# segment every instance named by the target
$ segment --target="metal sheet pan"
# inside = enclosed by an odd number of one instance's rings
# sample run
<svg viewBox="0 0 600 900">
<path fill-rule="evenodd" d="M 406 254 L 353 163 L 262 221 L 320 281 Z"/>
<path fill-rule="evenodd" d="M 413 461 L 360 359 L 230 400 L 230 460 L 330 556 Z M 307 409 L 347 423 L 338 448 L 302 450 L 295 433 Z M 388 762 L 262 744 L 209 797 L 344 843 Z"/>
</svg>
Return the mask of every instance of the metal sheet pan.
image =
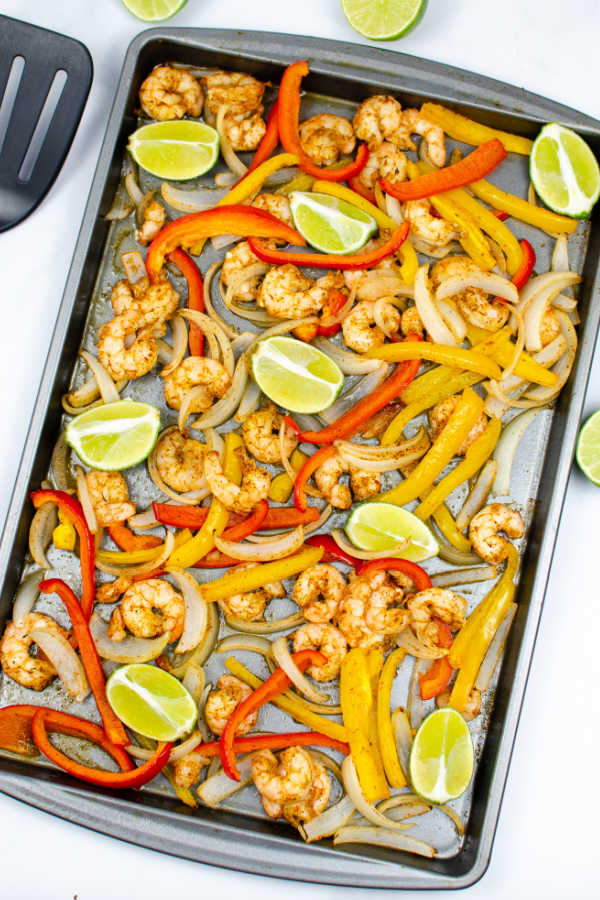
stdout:
<svg viewBox="0 0 600 900">
<path fill-rule="evenodd" d="M 53 769 L 4 756 L 0 758 L 0 790 L 70 820 L 139 844 L 188 858 L 252 872 L 319 882 L 385 888 L 461 888 L 473 883 L 486 871 L 536 634 L 582 406 L 599 318 L 597 260 L 600 241 L 596 215 L 570 242 L 571 265 L 585 275 L 579 302 L 582 321 L 577 365 L 553 415 L 540 416 L 522 448 L 527 461 L 518 471 L 515 498 L 527 513 L 529 532 L 518 599 L 519 607 L 497 686 L 493 709 L 474 730 L 479 760 L 474 787 L 458 810 L 470 820 L 463 843 L 447 840 L 440 857 L 432 861 L 373 848 L 335 849 L 325 842 L 307 847 L 287 825 L 259 818 L 258 809 L 239 803 L 224 811 L 188 810 L 167 794 L 147 791 L 117 795 L 83 786 Z M 311 110 L 354 103 L 380 90 L 396 94 L 405 106 L 434 99 L 496 127 L 534 137 L 541 123 L 556 119 L 580 131 L 600 154 L 600 123 L 567 108 L 505 84 L 431 62 L 383 50 L 286 35 L 192 29 L 154 29 L 138 36 L 128 51 L 96 171 L 49 353 L 0 548 L 0 619 L 6 620 L 23 568 L 31 513 L 26 494 L 44 478 L 61 421 L 60 397 L 70 383 L 80 341 L 92 340 L 96 324 L 106 318 L 106 291 L 119 230 L 101 218 L 110 205 L 119 177 L 127 135 L 136 127 L 137 89 L 155 63 L 173 59 L 198 65 L 244 70 L 277 83 L 283 67 L 293 59 L 308 58 L 312 69 L 306 84 Z M 501 185 L 522 193 L 528 180 L 523 159 L 507 162 Z M 549 259 L 552 241 L 522 225 L 519 233 L 536 243 L 541 269 Z M 0 703 L 20 702 L 3 688 Z"/>
</svg>

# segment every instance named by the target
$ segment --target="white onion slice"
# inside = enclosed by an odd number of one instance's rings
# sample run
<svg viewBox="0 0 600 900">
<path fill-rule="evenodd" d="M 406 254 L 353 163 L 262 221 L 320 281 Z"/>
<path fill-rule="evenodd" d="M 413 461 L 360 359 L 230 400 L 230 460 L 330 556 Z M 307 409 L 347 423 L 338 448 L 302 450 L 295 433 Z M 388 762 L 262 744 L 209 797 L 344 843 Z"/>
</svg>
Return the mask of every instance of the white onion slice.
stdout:
<svg viewBox="0 0 600 900">
<path fill-rule="evenodd" d="M 416 636 L 411 629 L 407 629 L 396 636 L 396 646 L 404 650 L 410 655 L 420 659 L 435 659 L 447 655 L 447 651 L 441 648 L 435 648 L 424 645 Z"/>
<path fill-rule="evenodd" d="M 475 688 L 483 693 L 487 690 L 493 674 L 502 654 L 513 621 L 517 611 L 517 603 L 512 603 L 498 627 L 490 644 L 481 665 L 475 681 Z"/>
<path fill-rule="evenodd" d="M 126 190 L 131 200 L 136 208 L 139 206 L 144 198 L 144 195 L 139 186 L 133 172 L 128 172 L 124 180 Z"/>
<path fill-rule="evenodd" d="M 258 408 L 260 400 L 261 391 L 256 382 L 250 379 L 243 395 L 239 406 L 234 418 L 236 422 L 242 422 Z"/>
<path fill-rule="evenodd" d="M 327 423 L 330 424 L 351 408 L 360 400 L 372 393 L 381 384 L 388 374 L 389 365 L 380 361 L 380 365 L 364 377 L 351 388 L 339 397 L 335 403 L 320 414 L 321 418 Z"/>
<path fill-rule="evenodd" d="M 394 831 L 389 828 L 380 828 L 369 825 L 346 825 L 336 832 L 333 839 L 333 846 L 349 843 L 378 845 L 427 857 L 435 857 L 436 851 L 431 845 L 400 832 Z"/>
<path fill-rule="evenodd" d="M 308 843 L 319 840 L 332 835 L 349 821 L 355 813 L 355 807 L 350 798 L 346 795 L 337 803 L 331 806 L 314 818 L 307 822 L 300 825 L 298 829 L 303 839 Z"/>
<path fill-rule="evenodd" d="M 344 532 L 340 529 L 332 529 L 331 534 L 337 545 L 345 552 L 359 559 L 368 560 L 383 558 L 400 554 L 402 550 L 405 550 L 409 542 L 408 539 L 402 539 L 398 544 L 381 551 L 363 551 L 355 547 L 347 538 Z"/>
<path fill-rule="evenodd" d="M 231 188 L 235 184 L 238 179 L 234 172 L 228 171 L 223 171 L 216 174 L 214 178 L 215 185 L 220 188 Z"/>
<path fill-rule="evenodd" d="M 548 273 L 542 276 L 538 276 L 539 279 L 547 279 L 544 287 L 537 290 L 527 303 L 522 300 L 520 306 L 525 320 L 526 340 L 526 349 L 530 352 L 542 350 L 541 329 L 543 318 L 553 299 L 557 295 L 567 286 L 579 283 L 582 279 L 576 273 L 567 272 L 563 273 Z"/>
<path fill-rule="evenodd" d="M 128 282 L 132 285 L 148 277 L 144 260 L 140 252 L 136 251 L 127 251 L 121 255 L 121 260 Z"/>
<path fill-rule="evenodd" d="M 223 158 L 230 171 L 239 177 L 244 176 L 249 169 L 238 157 L 234 151 L 224 128 L 224 119 L 230 109 L 226 106 L 221 106 L 218 112 L 215 126 L 220 138 L 220 150 Z"/>
<path fill-rule="evenodd" d="M 203 287 L 203 295 L 205 310 L 208 316 L 221 327 L 230 340 L 234 341 L 238 337 L 237 333 L 216 311 L 213 304 L 211 294 L 211 290 L 214 277 L 223 264 L 223 260 L 218 260 L 211 265 L 205 273 Z M 231 347 L 233 348 L 235 353 L 235 347 Z"/>
<path fill-rule="evenodd" d="M 551 387 L 536 386 L 527 390 L 526 397 L 532 400 L 549 403 L 559 394 L 570 375 L 575 359 L 578 341 L 576 332 L 573 323 L 567 314 L 556 310 L 556 315 L 559 320 L 562 333 L 566 343 L 566 351 L 557 363 L 553 370 L 557 377 L 557 383 Z M 540 354 L 534 354 L 534 358 L 539 362 L 539 356 L 545 351 L 540 351 Z"/>
<path fill-rule="evenodd" d="M 204 429 L 220 425 L 233 416 L 240 403 L 248 381 L 248 372 L 246 355 L 239 358 L 234 371 L 231 386 L 224 396 L 190 426 L 193 430 Z"/>
<path fill-rule="evenodd" d="M 287 644 L 287 637 L 281 636 L 274 641 L 272 645 L 272 654 L 274 659 L 289 678 L 299 692 L 313 702 L 319 704 L 325 703 L 329 701 L 329 697 L 313 688 L 304 675 L 297 667 L 289 652 Z"/>
<path fill-rule="evenodd" d="M 322 351 L 334 361 L 345 375 L 361 375 L 370 373 L 379 369 L 379 360 L 365 358 L 336 344 L 332 341 L 324 337 L 318 336 L 311 343 Z"/>
<path fill-rule="evenodd" d="M 436 290 L 436 300 L 441 300 L 458 294 L 470 287 L 481 289 L 489 294 L 497 296 L 515 304 L 519 301 L 519 295 L 517 289 L 513 283 L 505 278 L 494 273 L 474 272 L 464 275 L 452 276 L 444 280 Z"/>
<path fill-rule="evenodd" d="M 87 525 L 92 534 L 96 534 L 98 530 L 98 525 L 91 499 L 85 475 L 82 468 L 78 466 L 75 468 L 76 478 L 76 483 L 77 495 L 82 508 Z"/>
<path fill-rule="evenodd" d="M 403 708 L 399 707 L 392 713 L 391 722 L 399 761 L 403 772 L 408 780 L 410 754 L 412 742 L 412 734 L 409 721 L 406 712 Z"/>
<path fill-rule="evenodd" d="M 232 347 L 234 354 L 236 357 L 245 352 L 254 340 L 256 336 L 254 332 L 245 331 L 235 337 L 232 341 Z"/>
<path fill-rule="evenodd" d="M 457 342 L 460 343 L 466 338 L 467 332 L 467 327 L 463 317 L 457 309 L 450 303 L 445 300 L 437 300 L 436 305 L 446 325 L 448 326 Z"/>
<path fill-rule="evenodd" d="M 51 569 L 51 564 L 46 556 L 46 551 L 52 539 L 52 532 L 57 523 L 57 509 L 56 504 L 52 501 L 48 501 L 40 506 L 36 511 L 33 517 L 29 531 L 29 550 L 33 559 L 37 565 L 46 570 Z"/>
<path fill-rule="evenodd" d="M 173 337 L 173 342 L 171 358 L 168 363 L 160 372 L 160 376 L 164 378 L 175 370 L 183 360 L 186 354 L 188 341 L 188 334 L 185 322 L 181 316 L 175 315 L 170 321 Z"/>
<path fill-rule="evenodd" d="M 240 780 L 236 781 L 229 778 L 222 769 L 215 775 L 207 779 L 199 786 L 197 793 L 200 800 L 207 806 L 214 808 L 222 801 L 250 783 L 252 779 L 252 753 L 244 757 L 237 759 L 236 763 L 240 776 Z"/>
<path fill-rule="evenodd" d="M 495 496 L 510 496 L 510 479 L 513 462 L 518 445 L 530 424 L 543 409 L 538 408 L 528 410 L 516 416 L 506 427 L 503 431 L 494 452 L 494 458 L 497 464 L 497 474 L 494 482 L 493 489 Z"/>
<path fill-rule="evenodd" d="M 414 292 L 415 306 L 425 329 L 434 342 L 450 346 L 456 346 L 457 342 L 453 334 L 443 320 L 430 292 L 428 276 L 428 264 L 419 268 L 415 277 Z M 444 284 L 452 279 L 448 279 Z"/>
<path fill-rule="evenodd" d="M 498 464 L 496 459 L 489 459 L 480 472 L 475 483 L 456 520 L 456 526 L 459 531 L 463 531 L 469 524 L 471 520 L 484 505 L 491 491 L 498 469 Z"/>
<path fill-rule="evenodd" d="M 410 298 L 414 297 L 414 286 L 406 284 L 400 274 L 391 270 L 376 269 L 367 273 L 363 279 L 359 281 L 356 292 L 357 300 L 375 301 L 385 296 L 389 297 Z"/>
<path fill-rule="evenodd" d="M 551 262 L 551 271 L 569 271 L 570 267 L 568 253 L 568 239 L 565 234 L 561 234 L 557 238 L 553 252 Z"/>
<path fill-rule="evenodd" d="M 113 380 L 106 369 L 94 355 L 85 350 L 80 350 L 79 354 L 85 361 L 93 373 L 97 383 L 100 394 L 104 403 L 110 403 L 120 400 L 120 396 Z"/>
<path fill-rule="evenodd" d="M 49 576 L 49 572 L 42 570 L 36 570 L 25 577 L 22 582 L 17 592 L 13 609 L 12 618 L 14 623 L 18 625 L 22 623 L 26 616 L 31 612 L 36 601 L 39 595 L 39 586 L 41 582 Z"/>
<path fill-rule="evenodd" d="M 243 239 L 238 235 L 232 234 L 226 234 L 222 235 L 215 235 L 210 238 L 214 251 L 219 252 L 228 247 L 229 247 Z"/>
<path fill-rule="evenodd" d="M 577 300 L 563 295 L 562 293 L 552 299 L 552 306 L 560 310 L 567 312 L 574 312 L 577 308 Z"/>
<path fill-rule="evenodd" d="M 205 438 L 207 449 L 218 453 L 221 460 L 224 458 L 225 446 L 225 442 L 222 436 L 212 428 L 206 428 L 203 433 Z"/>
<path fill-rule="evenodd" d="M 214 334 L 218 342 L 221 353 L 223 365 L 230 377 L 233 375 L 234 367 L 234 356 L 229 338 L 221 325 L 204 313 L 195 310 L 185 309 L 180 309 L 180 315 L 200 328 L 206 335 L 210 334 Z"/>
<path fill-rule="evenodd" d="M 272 656 L 272 642 L 258 635 L 232 634 L 222 639 L 217 645 L 215 649 L 215 653 L 223 653 L 235 650 L 246 650 L 252 652 L 256 652 L 266 657 Z"/>
<path fill-rule="evenodd" d="M 423 674 L 429 666 L 422 658 L 416 658 L 414 663 L 409 685 L 407 708 L 409 721 L 412 729 L 415 730 L 419 727 L 423 718 L 423 702 L 421 698 L 419 674 Z"/>
<path fill-rule="evenodd" d="M 78 702 L 82 702 L 90 693 L 90 688 L 85 670 L 79 656 L 66 638 L 61 634 L 44 630 L 42 626 L 30 631 L 30 636 L 46 655 L 56 670 L 59 678 L 70 695 Z"/>
<path fill-rule="evenodd" d="M 169 641 L 170 637 L 169 632 L 156 638 L 149 639 L 127 636 L 121 641 L 114 641 L 108 637 L 108 624 L 103 621 L 98 614 L 94 611 L 89 624 L 91 633 L 99 655 L 103 658 L 121 664 L 149 662 L 155 659 L 163 652 Z"/>
<path fill-rule="evenodd" d="M 248 622 L 234 616 L 226 616 L 226 622 L 229 627 L 239 632 L 248 634 L 257 635 L 271 634 L 289 630 L 297 627 L 301 625 L 306 621 L 301 611 L 299 611 L 279 619 L 264 621 L 256 621 Z"/>
<path fill-rule="evenodd" d="M 399 199 L 391 195 L 386 193 L 385 198 L 386 214 L 391 217 L 398 226 L 404 223 L 404 217 Z"/>
<path fill-rule="evenodd" d="M 202 667 L 192 662 L 187 668 L 182 680 L 183 685 L 189 692 L 197 706 L 199 705 L 206 686 L 206 676 Z"/>
<path fill-rule="evenodd" d="M 168 182 L 161 183 L 161 194 L 166 203 L 173 208 L 184 213 L 192 213 L 206 210 L 214 207 L 217 203 L 227 192 L 226 190 L 215 190 L 204 187 L 196 190 L 184 190 L 176 187 Z"/>
<path fill-rule="evenodd" d="M 185 616 L 183 632 L 175 649 L 175 653 L 183 653 L 194 649 L 201 641 L 207 631 L 208 616 L 207 602 L 201 592 L 198 582 L 186 571 L 177 567 L 168 567 L 167 571 L 172 575 L 182 592 L 185 604 Z"/>
<path fill-rule="evenodd" d="M 352 756 L 348 754 L 342 764 L 342 773 L 344 785 L 347 794 L 358 812 L 374 825 L 384 828 L 403 830 L 403 827 L 388 817 L 384 815 L 372 804 L 366 800 L 359 782 Z"/>
<path fill-rule="evenodd" d="M 128 519 L 128 523 L 131 528 L 138 530 L 143 530 L 155 527 L 161 524 L 155 518 L 153 507 L 151 506 L 143 511 L 132 516 Z"/>
<path fill-rule="evenodd" d="M 492 579 L 496 577 L 497 571 L 495 567 L 490 565 L 484 565 L 468 568 L 458 569 L 437 573 L 431 577 L 431 582 L 434 587 L 446 588 L 451 586 L 475 583 Z"/>
<path fill-rule="evenodd" d="M 260 544 L 254 544 L 242 542 L 236 542 L 225 540 L 217 535 L 214 536 L 215 545 L 220 551 L 233 558 L 248 562 L 253 561 L 261 562 L 280 559 L 289 556 L 301 547 L 304 541 L 304 530 L 302 524 L 282 537 L 276 538 Z"/>
<path fill-rule="evenodd" d="M 174 545 L 174 533 L 167 531 L 164 544 L 156 548 L 158 554 L 150 560 L 144 563 L 136 565 L 116 565 L 102 562 L 96 558 L 96 566 L 99 570 L 111 575 L 133 577 L 150 573 L 156 569 L 160 569 L 170 556 L 173 551 Z"/>
</svg>

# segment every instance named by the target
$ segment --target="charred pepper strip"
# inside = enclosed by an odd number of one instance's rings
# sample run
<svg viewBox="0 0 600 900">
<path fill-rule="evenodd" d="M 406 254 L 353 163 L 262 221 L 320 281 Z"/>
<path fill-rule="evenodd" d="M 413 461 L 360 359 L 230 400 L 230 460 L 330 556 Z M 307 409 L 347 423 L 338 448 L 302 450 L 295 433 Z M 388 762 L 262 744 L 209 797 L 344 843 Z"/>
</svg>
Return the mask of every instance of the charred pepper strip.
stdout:
<svg viewBox="0 0 600 900">
<path fill-rule="evenodd" d="M 184 250 L 177 248 L 168 254 L 168 259 L 178 267 L 186 279 L 188 290 L 188 299 L 187 304 L 189 309 L 201 312 L 205 311 L 202 276 L 196 264 Z M 204 352 L 204 333 L 198 326 L 190 321 L 188 343 L 190 355 L 195 356 L 202 356 Z"/>
<path fill-rule="evenodd" d="M 334 749 L 346 755 L 350 752 L 348 744 L 318 732 L 310 731 L 251 736 L 234 739 L 233 749 L 236 754 L 246 753 L 263 749 L 281 749 L 293 746 L 322 746 Z M 206 757 L 215 757 L 220 755 L 221 741 L 212 741 L 197 746 L 194 751 Z"/>
</svg>

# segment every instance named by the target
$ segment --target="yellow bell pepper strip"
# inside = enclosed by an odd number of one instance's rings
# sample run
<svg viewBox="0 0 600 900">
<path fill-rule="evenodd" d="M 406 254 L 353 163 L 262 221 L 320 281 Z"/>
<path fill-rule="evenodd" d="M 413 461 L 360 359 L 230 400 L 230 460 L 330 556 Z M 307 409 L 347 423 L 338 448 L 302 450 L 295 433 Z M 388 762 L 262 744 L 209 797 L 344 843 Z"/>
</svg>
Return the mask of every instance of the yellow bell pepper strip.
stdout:
<svg viewBox="0 0 600 900">
<path fill-rule="evenodd" d="M 434 511 L 432 516 L 441 533 L 454 548 L 462 552 L 469 552 L 471 549 L 471 543 L 458 529 L 455 521 L 450 511 L 446 505 L 442 502 Z"/>
<path fill-rule="evenodd" d="M 495 137 L 501 141 L 507 152 L 512 152 L 524 155 L 530 154 L 533 141 L 524 137 L 492 128 L 472 120 L 439 104 L 427 102 L 421 106 L 421 115 L 430 122 L 441 127 L 448 136 L 456 140 L 473 145 L 479 145 Z"/>
<path fill-rule="evenodd" d="M 283 168 L 298 165 L 299 159 L 297 155 L 292 153 L 281 153 L 266 160 L 246 175 L 226 194 L 217 202 L 216 206 L 225 206 L 243 203 L 251 196 L 260 190 L 266 179 L 276 172 Z"/>
<path fill-rule="evenodd" d="M 417 516 L 424 520 L 429 518 L 450 493 L 478 472 L 491 456 L 500 436 L 502 424 L 500 419 L 491 419 L 482 433 L 467 449 L 464 460 L 450 473 L 440 481 L 414 511 Z"/>
<path fill-rule="evenodd" d="M 372 649 L 367 652 L 367 669 L 371 684 L 371 692 L 373 700 L 370 708 L 369 717 L 369 736 L 370 744 L 373 748 L 378 760 L 377 766 L 380 771 L 384 772 L 383 760 L 380 749 L 378 729 L 377 695 L 379 678 L 383 666 L 384 654 L 382 649 Z"/>
<path fill-rule="evenodd" d="M 325 717 L 311 711 L 300 701 L 284 695 L 280 695 L 271 701 L 277 707 L 288 714 L 297 721 L 320 733 L 337 740 L 347 741 L 347 733 L 344 726 Z M 231 673 L 253 689 L 257 689 L 263 683 L 261 679 L 248 670 L 245 666 L 233 657 L 229 657 L 225 662 L 226 667 Z"/>
<path fill-rule="evenodd" d="M 507 213 L 511 216 L 540 229 L 548 232 L 571 234 L 577 229 L 578 220 L 555 213 L 545 208 L 536 206 L 517 196 L 504 191 L 482 178 L 470 185 L 470 189 L 476 197 L 493 207 Z"/>
<path fill-rule="evenodd" d="M 316 178 L 305 173 L 302 172 L 291 180 L 277 189 L 274 193 L 278 195 L 288 196 L 295 191 L 309 191 Z"/>
<path fill-rule="evenodd" d="M 496 586 L 488 596 L 485 611 L 477 623 L 477 629 L 470 639 L 466 648 L 462 654 L 460 668 L 450 696 L 449 705 L 462 714 L 469 700 L 479 670 L 492 639 L 512 603 L 516 587 L 513 579 L 518 565 L 518 554 L 515 548 L 511 546 L 506 569 Z M 452 666 L 452 652 L 453 646 L 450 651 L 449 659 Z M 468 621 L 463 628 L 467 628 Z"/>
<path fill-rule="evenodd" d="M 375 736 L 371 732 L 372 710 L 375 703 L 367 660 L 367 653 L 361 648 L 355 648 L 350 650 L 343 660 L 340 673 L 340 700 L 347 741 L 350 745 L 351 754 L 362 790 L 368 802 L 373 803 L 390 795 Z"/>
<path fill-rule="evenodd" d="M 416 498 L 431 486 L 436 478 L 454 456 L 483 411 L 484 401 L 472 389 L 468 388 L 462 394 L 456 407 L 445 426 L 429 450 L 406 479 L 395 487 L 377 497 L 378 501 L 388 502 L 403 506 Z"/>
<path fill-rule="evenodd" d="M 272 480 L 268 495 L 269 499 L 277 502 L 284 503 L 290 498 L 294 484 L 288 474 L 284 472 L 278 475 Z M 308 458 L 308 456 L 297 448 L 293 452 L 290 458 L 290 464 L 296 473 L 300 470 Z"/>
<path fill-rule="evenodd" d="M 151 561 L 162 553 L 165 547 L 164 543 L 156 547 L 130 551 L 115 551 L 100 549 L 97 551 L 96 558 L 101 562 L 112 565 L 135 565 Z M 187 528 L 177 532 L 174 536 L 173 550 L 181 546 L 192 537 L 192 532 Z"/>
<path fill-rule="evenodd" d="M 534 360 L 524 349 L 520 354 L 518 361 L 514 369 L 514 374 L 523 379 L 541 385 L 551 387 L 555 385 L 557 380 L 557 375 Z M 514 354 L 514 346 L 510 340 L 499 343 L 495 346 L 491 355 L 493 359 L 503 367 L 507 367 L 511 364 Z"/>
<path fill-rule="evenodd" d="M 208 602 L 216 601 L 236 594 L 250 592 L 272 582 L 277 581 L 290 577 L 319 562 L 324 553 L 323 547 L 308 547 L 292 555 L 279 560 L 259 564 L 251 569 L 227 573 L 215 581 L 201 585 L 201 593 Z"/>
<path fill-rule="evenodd" d="M 371 349 L 364 356 L 372 358 L 376 358 L 392 362 L 399 362 L 418 358 L 450 366 L 456 369 L 471 371 L 490 378 L 498 378 L 502 375 L 499 366 L 487 356 L 476 351 L 448 345 L 427 342 L 402 341 L 402 342 L 385 344 Z M 492 376 L 491 371 L 497 373 Z"/>
<path fill-rule="evenodd" d="M 391 693 L 393 683 L 398 667 L 404 658 L 406 652 L 402 649 L 393 650 L 386 660 L 379 678 L 377 690 L 377 721 L 379 745 L 381 755 L 387 780 L 392 788 L 400 789 L 406 785 L 407 781 L 399 760 L 392 724 L 391 713 Z"/>
<path fill-rule="evenodd" d="M 56 548 L 73 552 L 76 544 L 76 533 L 72 524 L 68 521 L 59 523 L 52 531 L 52 540 Z"/>
</svg>

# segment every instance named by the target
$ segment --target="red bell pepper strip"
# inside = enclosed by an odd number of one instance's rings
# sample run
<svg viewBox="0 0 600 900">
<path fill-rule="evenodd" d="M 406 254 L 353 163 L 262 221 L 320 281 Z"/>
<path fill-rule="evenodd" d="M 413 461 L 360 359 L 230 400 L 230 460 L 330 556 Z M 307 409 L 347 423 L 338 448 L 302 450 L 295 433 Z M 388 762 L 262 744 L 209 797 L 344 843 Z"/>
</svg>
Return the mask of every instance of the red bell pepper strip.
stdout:
<svg viewBox="0 0 600 900">
<path fill-rule="evenodd" d="M 358 270 L 373 267 L 384 259 L 395 253 L 404 242 L 409 232 L 409 222 L 405 222 L 393 231 L 389 239 L 379 247 L 370 251 L 349 255 L 326 254 L 302 252 L 288 252 L 267 246 L 264 242 L 252 236 L 247 239 L 253 253 L 260 259 L 269 263 L 279 265 L 289 263 L 299 266 L 308 266 L 318 268 L 346 270 Z"/>
<path fill-rule="evenodd" d="M 236 754 L 265 749 L 280 749 L 293 746 L 323 746 L 332 748 L 346 755 L 351 751 L 348 744 L 317 732 L 294 732 L 289 733 L 258 735 L 234 739 L 233 749 Z M 206 757 L 215 757 L 220 755 L 220 741 L 212 741 L 197 746 L 194 751 Z"/>
<path fill-rule="evenodd" d="M 107 699 L 106 693 L 104 672 L 92 636 L 78 600 L 71 588 L 62 579 L 53 578 L 42 581 L 39 586 L 40 592 L 46 594 L 56 593 L 60 598 L 66 607 L 81 656 L 82 662 L 102 720 L 106 734 L 111 742 L 118 745 L 125 746 L 131 742 L 122 723 L 112 709 Z"/>
<path fill-rule="evenodd" d="M 306 485 L 312 474 L 328 459 L 336 454 L 336 450 L 332 445 L 328 445 L 321 448 L 308 458 L 297 473 L 294 485 L 294 502 L 297 509 L 304 512 L 307 508 L 306 490 Z"/>
<path fill-rule="evenodd" d="M 238 705 L 228 720 L 220 740 L 220 752 L 222 764 L 225 772 L 232 780 L 240 781 L 240 776 L 236 764 L 234 744 L 237 730 L 245 718 L 268 702 L 281 694 L 290 686 L 291 682 L 289 678 L 281 668 L 277 668 L 270 677 L 249 695 L 243 702 Z M 297 667 L 303 672 L 309 665 L 324 665 L 328 658 L 318 651 L 307 649 L 292 654 L 292 658 Z"/>
<path fill-rule="evenodd" d="M 453 673 L 453 669 L 448 660 L 448 656 L 444 656 L 434 660 L 425 674 L 419 674 L 421 700 L 429 700 L 440 695 L 447 686 Z M 435 618 L 438 628 L 438 645 L 448 650 L 452 643 L 452 638 L 449 626 L 439 618 Z"/>
<path fill-rule="evenodd" d="M 536 255 L 532 245 L 524 239 L 519 242 L 522 252 L 522 259 L 521 263 L 511 279 L 512 283 L 520 290 L 526 284 L 530 277 L 535 266 L 536 260 Z"/>
<path fill-rule="evenodd" d="M 301 431 L 291 417 L 286 416 L 285 420 L 299 435 L 302 441 L 317 444 L 328 444 L 339 439 L 345 439 L 358 431 L 364 423 L 388 404 L 402 394 L 417 374 L 420 366 L 420 359 L 406 361 L 398 365 L 392 374 L 377 388 L 370 394 L 362 399 L 353 407 L 329 425 L 318 431 Z"/>
<path fill-rule="evenodd" d="M 150 244 L 146 258 L 146 266 L 150 280 L 155 281 L 158 277 L 163 265 L 165 257 L 178 247 L 190 247 L 208 237 L 224 234 L 233 234 L 245 237 L 250 235 L 269 238 L 278 238 L 299 246 L 305 246 L 305 241 L 297 231 L 266 211 L 242 204 L 217 207 L 186 215 L 172 221 L 163 228 Z"/>
<path fill-rule="evenodd" d="M 314 547 L 322 547 L 325 551 L 321 561 L 324 562 L 338 561 L 343 562 L 353 567 L 357 567 L 361 565 L 363 561 L 347 553 L 339 547 L 332 536 L 327 534 L 318 534 L 316 535 L 311 535 L 305 539 L 305 543 Z"/>
<path fill-rule="evenodd" d="M 409 182 L 393 183 L 385 179 L 380 179 L 380 185 L 384 191 L 404 202 L 427 198 L 457 188 L 466 186 L 486 176 L 498 166 L 508 154 L 500 139 L 495 138 L 482 144 L 464 158 L 452 165 L 426 173 Z"/>
<path fill-rule="evenodd" d="M 231 541 L 240 541 L 252 534 L 258 529 L 265 519 L 269 509 L 269 505 L 267 500 L 263 499 L 257 505 L 251 514 L 239 522 L 227 528 L 223 531 L 222 538 Z"/>
<path fill-rule="evenodd" d="M 344 181 L 358 174 L 364 167 L 369 155 L 368 147 L 364 144 L 360 145 L 356 159 L 348 165 L 337 169 L 323 168 L 316 165 L 307 155 L 302 148 L 299 136 L 300 92 L 302 79 L 309 73 L 308 61 L 298 61 L 288 66 L 285 70 L 281 79 L 278 98 L 279 104 L 279 133 L 282 144 L 285 150 L 298 156 L 300 168 L 307 173 L 321 179 L 337 182 Z"/>
<path fill-rule="evenodd" d="M 363 563 L 357 570 L 357 574 L 363 576 L 382 569 L 389 571 L 400 571 L 411 579 L 418 591 L 426 590 L 432 587 L 432 583 L 430 578 L 426 571 L 419 565 L 411 561 L 397 557 L 391 557 L 372 560 Z"/>
<path fill-rule="evenodd" d="M 163 542 L 161 538 L 155 535 L 148 534 L 142 535 L 135 534 L 128 526 L 123 523 L 117 523 L 106 526 L 107 533 L 121 551 L 132 551 L 144 549 L 151 549 L 160 546 Z"/>
<path fill-rule="evenodd" d="M 266 530 L 290 527 L 294 527 L 301 525 L 309 524 L 318 520 L 320 513 L 317 507 L 313 506 L 308 506 L 303 512 L 292 507 L 278 507 L 270 508 L 264 521 L 261 526 L 261 530 Z"/>
<path fill-rule="evenodd" d="M 181 528 L 199 529 L 203 524 L 208 514 L 208 508 L 202 507 L 194 507 L 154 502 L 153 507 L 155 518 L 163 524 Z M 320 514 L 317 507 L 309 506 L 306 511 L 302 512 L 290 507 L 278 507 L 268 508 L 264 518 L 260 522 L 255 530 L 269 530 L 309 524 L 318 520 Z M 249 517 L 243 517 L 236 514 L 231 514 L 229 519 L 230 525 L 223 534 L 230 533 L 231 528 L 248 521 Z"/>
<path fill-rule="evenodd" d="M 95 598 L 95 584 L 94 580 L 95 562 L 95 546 L 94 537 L 88 527 L 80 502 L 66 492 L 52 489 L 42 489 L 31 493 L 31 499 L 36 509 L 46 502 L 54 502 L 73 525 L 78 533 L 80 544 L 80 559 L 82 586 L 81 606 L 86 622 L 90 618 Z"/>
<path fill-rule="evenodd" d="M 104 787 L 117 789 L 141 787 L 160 773 L 168 761 L 173 742 L 159 743 L 152 758 L 136 768 L 116 773 L 86 766 L 71 759 L 56 748 L 49 740 L 47 728 L 52 729 L 52 717 L 47 714 L 51 711 L 41 707 L 35 713 L 32 723 L 32 733 L 36 746 L 49 760 L 73 776 L 89 783 Z M 106 739 L 100 746 L 109 751 L 110 742 Z"/>
<path fill-rule="evenodd" d="M 277 147 L 279 143 L 279 101 L 277 98 L 271 108 L 266 121 L 266 131 L 244 176 L 238 180 L 238 184 L 252 171 L 269 158 Z"/>
<path fill-rule="evenodd" d="M 355 176 L 348 179 L 348 183 L 351 189 L 374 205 L 377 205 L 376 198 L 374 192 L 365 185 L 359 177 Z"/>
<path fill-rule="evenodd" d="M 123 772 L 134 771 L 134 764 L 124 749 L 110 741 L 101 727 L 94 723 L 73 715 L 35 705 L 21 704 L 0 708 L 0 747 L 19 753 L 30 755 L 36 750 L 33 742 L 32 727 L 33 718 L 38 711 L 43 711 L 48 728 L 52 731 L 68 735 L 85 738 L 99 745 L 109 753 Z"/>
<path fill-rule="evenodd" d="M 168 254 L 168 259 L 178 267 L 186 279 L 188 290 L 188 297 L 187 304 L 189 309 L 204 313 L 205 309 L 202 276 L 194 261 L 183 249 L 177 248 Z M 190 355 L 195 356 L 204 356 L 204 333 L 197 325 L 190 321 L 189 326 L 188 344 Z"/>
<path fill-rule="evenodd" d="M 333 336 L 341 330 L 341 323 L 339 322 L 332 325 L 307 324 L 294 329 L 293 333 L 298 339 L 309 342 L 317 336 L 329 337 Z M 327 293 L 320 316 L 320 320 L 325 320 L 337 314 L 344 306 L 348 298 L 343 292 L 335 288 L 331 288 Z"/>
<path fill-rule="evenodd" d="M 492 209 L 491 211 L 493 215 L 497 217 L 500 221 L 504 221 L 510 217 L 508 213 L 504 211 L 496 209 Z"/>
</svg>

